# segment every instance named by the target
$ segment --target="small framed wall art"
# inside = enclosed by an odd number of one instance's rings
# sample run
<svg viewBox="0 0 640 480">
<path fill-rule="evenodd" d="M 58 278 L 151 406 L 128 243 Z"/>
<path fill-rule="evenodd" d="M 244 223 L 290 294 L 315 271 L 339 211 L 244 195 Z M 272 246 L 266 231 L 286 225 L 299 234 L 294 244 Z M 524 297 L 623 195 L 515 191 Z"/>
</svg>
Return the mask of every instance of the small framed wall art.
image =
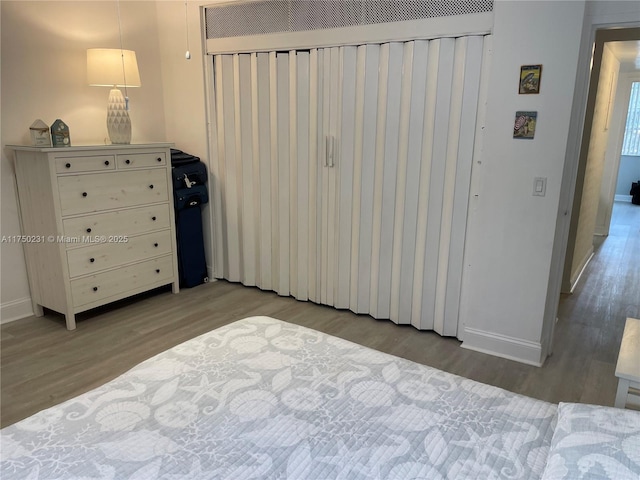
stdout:
<svg viewBox="0 0 640 480">
<path fill-rule="evenodd" d="M 537 118 L 537 111 L 517 111 L 515 115 L 515 119 L 513 133 L 513 138 L 522 139 L 533 139 L 535 133 Z"/>
<path fill-rule="evenodd" d="M 540 83 L 541 79 L 542 65 L 522 65 L 520 71 L 519 94 L 538 94 L 540 91 Z"/>
</svg>

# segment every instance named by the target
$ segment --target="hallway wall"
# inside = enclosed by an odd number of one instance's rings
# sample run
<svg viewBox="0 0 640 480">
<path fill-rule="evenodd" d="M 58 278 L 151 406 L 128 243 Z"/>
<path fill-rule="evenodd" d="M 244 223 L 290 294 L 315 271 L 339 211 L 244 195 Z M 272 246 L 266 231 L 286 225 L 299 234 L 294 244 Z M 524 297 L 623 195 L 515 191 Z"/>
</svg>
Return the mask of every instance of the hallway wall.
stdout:
<svg viewBox="0 0 640 480">
<path fill-rule="evenodd" d="M 629 196 L 629 192 L 631 187 L 631 183 L 640 181 L 640 156 L 633 156 L 623 155 L 620 159 L 620 164 L 616 186 L 615 194 L 622 196 Z"/>
<path fill-rule="evenodd" d="M 568 292 L 572 290 L 582 271 L 593 254 L 593 238 L 595 231 L 605 160 L 614 101 L 616 95 L 617 81 L 620 68 L 620 63 L 605 42 L 602 52 L 598 85 L 594 109 L 586 163 L 583 179 L 578 178 L 582 188 L 581 198 L 578 207 L 580 211 L 573 213 L 574 217 L 578 213 L 577 225 L 574 238 L 570 237 L 567 255 L 566 264 L 571 266 L 569 271 L 565 270 L 565 277 L 569 272 L 569 278 L 565 278 L 563 291 Z M 597 52 L 593 63 L 597 66 Z"/>
</svg>

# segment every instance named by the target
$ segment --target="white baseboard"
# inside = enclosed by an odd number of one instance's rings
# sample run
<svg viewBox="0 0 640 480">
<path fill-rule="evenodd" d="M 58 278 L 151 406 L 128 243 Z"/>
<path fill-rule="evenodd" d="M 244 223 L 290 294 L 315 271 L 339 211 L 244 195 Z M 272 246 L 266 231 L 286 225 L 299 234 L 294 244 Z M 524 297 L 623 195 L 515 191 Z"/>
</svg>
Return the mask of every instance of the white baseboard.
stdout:
<svg viewBox="0 0 640 480">
<path fill-rule="evenodd" d="M 625 202 L 631 203 L 632 197 L 631 195 L 620 195 L 616 194 L 614 198 L 614 201 Z"/>
<path fill-rule="evenodd" d="M 209 283 L 217 281 L 217 280 L 214 275 L 214 271 L 213 266 L 209 265 L 207 265 L 208 281 Z"/>
<path fill-rule="evenodd" d="M 33 315 L 33 309 L 31 299 L 29 296 L 24 298 L 0 304 L 0 325 Z"/>
<path fill-rule="evenodd" d="M 581 262 L 581 266 L 578 273 L 575 277 L 575 280 L 572 276 L 571 283 L 570 293 L 573 293 L 574 290 L 584 272 L 590 261 L 594 255 L 593 245 L 583 258 Z"/>
<path fill-rule="evenodd" d="M 466 327 L 464 334 L 464 340 L 460 347 L 496 356 L 539 367 L 543 365 L 541 343 L 529 341 L 494 333 Z"/>
</svg>

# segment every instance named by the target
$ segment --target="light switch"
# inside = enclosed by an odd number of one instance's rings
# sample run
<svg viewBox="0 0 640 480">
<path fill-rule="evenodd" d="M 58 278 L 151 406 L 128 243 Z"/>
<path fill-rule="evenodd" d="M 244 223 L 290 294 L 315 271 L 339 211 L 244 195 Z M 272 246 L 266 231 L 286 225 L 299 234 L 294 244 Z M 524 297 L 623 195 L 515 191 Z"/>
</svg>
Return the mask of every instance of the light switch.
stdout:
<svg viewBox="0 0 640 480">
<path fill-rule="evenodd" d="M 545 177 L 535 177 L 534 180 L 533 192 L 533 196 L 545 196 L 546 192 L 546 186 L 547 178 Z"/>
</svg>

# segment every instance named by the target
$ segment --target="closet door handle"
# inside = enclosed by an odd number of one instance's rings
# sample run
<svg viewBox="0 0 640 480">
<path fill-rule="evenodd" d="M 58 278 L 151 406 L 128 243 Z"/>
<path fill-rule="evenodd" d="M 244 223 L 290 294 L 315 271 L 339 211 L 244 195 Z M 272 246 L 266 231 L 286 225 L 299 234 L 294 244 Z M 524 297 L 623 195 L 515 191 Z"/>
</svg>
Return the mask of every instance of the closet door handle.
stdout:
<svg viewBox="0 0 640 480">
<path fill-rule="evenodd" d="M 327 135 L 324 140 L 324 166 L 327 167 L 329 166 L 329 155 L 331 155 L 331 141 L 329 135 Z"/>
<path fill-rule="evenodd" d="M 335 138 L 331 135 L 326 135 L 325 162 L 325 167 L 334 167 L 335 164 L 334 159 L 334 152 Z"/>
<path fill-rule="evenodd" d="M 330 161 L 329 166 L 334 168 L 335 164 L 335 138 L 334 136 L 330 136 L 331 142 L 330 140 L 331 145 L 330 154 Z"/>
<path fill-rule="evenodd" d="M 323 165 L 324 167 L 328 167 L 329 146 L 329 136 L 325 136 L 325 153 Z"/>
</svg>

